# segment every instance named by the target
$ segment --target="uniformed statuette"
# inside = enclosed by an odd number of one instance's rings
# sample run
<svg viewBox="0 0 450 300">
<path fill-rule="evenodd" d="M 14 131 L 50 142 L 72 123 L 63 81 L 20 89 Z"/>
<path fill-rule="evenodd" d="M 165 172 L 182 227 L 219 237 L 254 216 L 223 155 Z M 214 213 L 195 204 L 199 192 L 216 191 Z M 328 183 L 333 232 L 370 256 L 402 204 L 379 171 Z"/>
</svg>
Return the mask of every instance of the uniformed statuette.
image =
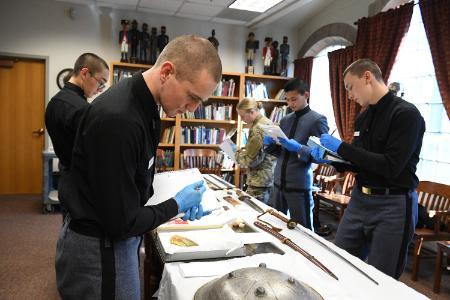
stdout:
<svg viewBox="0 0 450 300">
<path fill-rule="evenodd" d="M 266 264 L 260 264 L 259 267 L 238 269 L 211 281 L 199 288 L 194 296 L 194 300 L 200 300 L 213 299 L 217 300 L 246 299 L 272 299 L 283 300 L 312 299 L 316 300 L 323 299 L 322 296 L 309 286 L 299 281 L 285 273 L 275 270 L 266 268 Z"/>
</svg>

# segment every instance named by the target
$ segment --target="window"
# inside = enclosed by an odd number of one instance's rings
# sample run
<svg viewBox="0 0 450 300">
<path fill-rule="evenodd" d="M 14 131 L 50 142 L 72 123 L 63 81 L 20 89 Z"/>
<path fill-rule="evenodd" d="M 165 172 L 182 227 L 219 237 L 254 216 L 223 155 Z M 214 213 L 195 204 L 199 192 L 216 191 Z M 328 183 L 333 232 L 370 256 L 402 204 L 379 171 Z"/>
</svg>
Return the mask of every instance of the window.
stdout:
<svg viewBox="0 0 450 300">
<path fill-rule="evenodd" d="M 330 133 L 335 131 L 335 137 L 339 136 L 338 130 L 334 131 L 337 128 L 334 115 L 329 80 L 329 66 L 328 53 L 345 47 L 342 45 L 333 45 L 327 47 L 320 51 L 314 59 L 311 78 L 310 97 L 310 105 L 312 109 L 325 116 L 326 116 L 330 130 Z"/>
<path fill-rule="evenodd" d="M 426 123 L 426 130 L 423 141 L 417 173 L 419 180 L 427 180 L 446 184 L 450 184 L 450 124 L 449 119 L 443 106 L 436 79 L 435 73 L 428 42 L 423 25 L 419 6 L 415 5 L 409 30 L 402 42 L 388 82 L 398 82 L 402 85 L 400 91 L 404 94 L 403 98 L 408 101 L 416 105 L 424 118 Z"/>
</svg>

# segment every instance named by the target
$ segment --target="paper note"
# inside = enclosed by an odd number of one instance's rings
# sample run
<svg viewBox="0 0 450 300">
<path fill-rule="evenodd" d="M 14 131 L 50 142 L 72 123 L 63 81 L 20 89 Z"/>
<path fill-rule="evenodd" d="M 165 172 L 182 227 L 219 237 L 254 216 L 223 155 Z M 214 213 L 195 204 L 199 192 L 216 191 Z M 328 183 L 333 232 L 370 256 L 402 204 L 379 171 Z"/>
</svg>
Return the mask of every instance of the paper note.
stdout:
<svg viewBox="0 0 450 300">
<path fill-rule="evenodd" d="M 278 143 L 279 143 L 279 138 L 281 137 L 285 139 L 289 139 L 288 138 L 278 125 L 261 125 L 259 126 L 263 129 L 264 133 L 272 138 Z"/>
</svg>

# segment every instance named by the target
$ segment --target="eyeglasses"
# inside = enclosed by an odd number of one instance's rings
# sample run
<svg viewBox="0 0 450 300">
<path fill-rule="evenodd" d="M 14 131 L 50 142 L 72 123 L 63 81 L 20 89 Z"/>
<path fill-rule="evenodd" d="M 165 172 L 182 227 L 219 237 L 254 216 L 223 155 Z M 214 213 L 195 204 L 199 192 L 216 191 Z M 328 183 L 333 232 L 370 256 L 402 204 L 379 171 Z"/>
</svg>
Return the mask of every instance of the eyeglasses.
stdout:
<svg viewBox="0 0 450 300">
<path fill-rule="evenodd" d="M 105 80 L 102 78 L 99 79 L 95 77 L 95 74 L 90 71 L 89 72 L 89 73 L 93 79 L 94 78 L 97 81 L 98 87 L 97 89 L 99 90 L 103 90 L 106 86 L 106 82 L 102 80 Z"/>
</svg>

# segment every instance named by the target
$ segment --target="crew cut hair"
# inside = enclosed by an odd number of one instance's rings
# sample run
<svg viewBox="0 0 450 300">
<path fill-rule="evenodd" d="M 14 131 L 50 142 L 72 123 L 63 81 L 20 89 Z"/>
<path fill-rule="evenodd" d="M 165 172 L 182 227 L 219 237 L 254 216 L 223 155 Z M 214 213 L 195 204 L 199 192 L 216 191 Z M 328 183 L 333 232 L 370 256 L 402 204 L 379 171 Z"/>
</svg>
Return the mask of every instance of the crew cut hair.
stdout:
<svg viewBox="0 0 450 300">
<path fill-rule="evenodd" d="M 208 39 L 193 35 L 184 35 L 176 38 L 168 43 L 159 56 L 154 66 L 156 67 L 161 66 L 164 62 L 169 61 L 174 64 L 176 71 L 176 78 L 181 81 L 186 80 L 193 83 L 198 77 L 198 73 L 203 70 L 206 70 L 213 78 L 217 82 L 221 81 L 222 71 L 222 64 L 218 52 Z"/>
<path fill-rule="evenodd" d="M 285 92 L 296 91 L 300 94 L 303 95 L 307 92 L 309 92 L 309 85 L 305 82 L 304 81 L 297 78 L 296 78 L 289 80 L 284 87 L 284 90 Z"/>
<path fill-rule="evenodd" d="M 73 70 L 74 75 L 78 75 L 80 72 L 82 68 L 88 68 L 91 74 L 95 74 L 96 73 L 101 72 L 105 69 L 109 70 L 108 64 L 102 58 L 97 55 L 93 53 L 84 53 L 78 57 L 75 63 Z"/>
<path fill-rule="evenodd" d="M 348 72 L 359 77 L 360 78 L 363 76 L 364 72 L 368 71 L 372 73 L 377 81 L 381 82 L 385 82 L 382 76 L 382 73 L 379 67 L 375 62 L 370 59 L 364 58 L 366 59 L 359 59 L 355 61 L 347 67 L 343 73 L 344 78 Z"/>
</svg>

